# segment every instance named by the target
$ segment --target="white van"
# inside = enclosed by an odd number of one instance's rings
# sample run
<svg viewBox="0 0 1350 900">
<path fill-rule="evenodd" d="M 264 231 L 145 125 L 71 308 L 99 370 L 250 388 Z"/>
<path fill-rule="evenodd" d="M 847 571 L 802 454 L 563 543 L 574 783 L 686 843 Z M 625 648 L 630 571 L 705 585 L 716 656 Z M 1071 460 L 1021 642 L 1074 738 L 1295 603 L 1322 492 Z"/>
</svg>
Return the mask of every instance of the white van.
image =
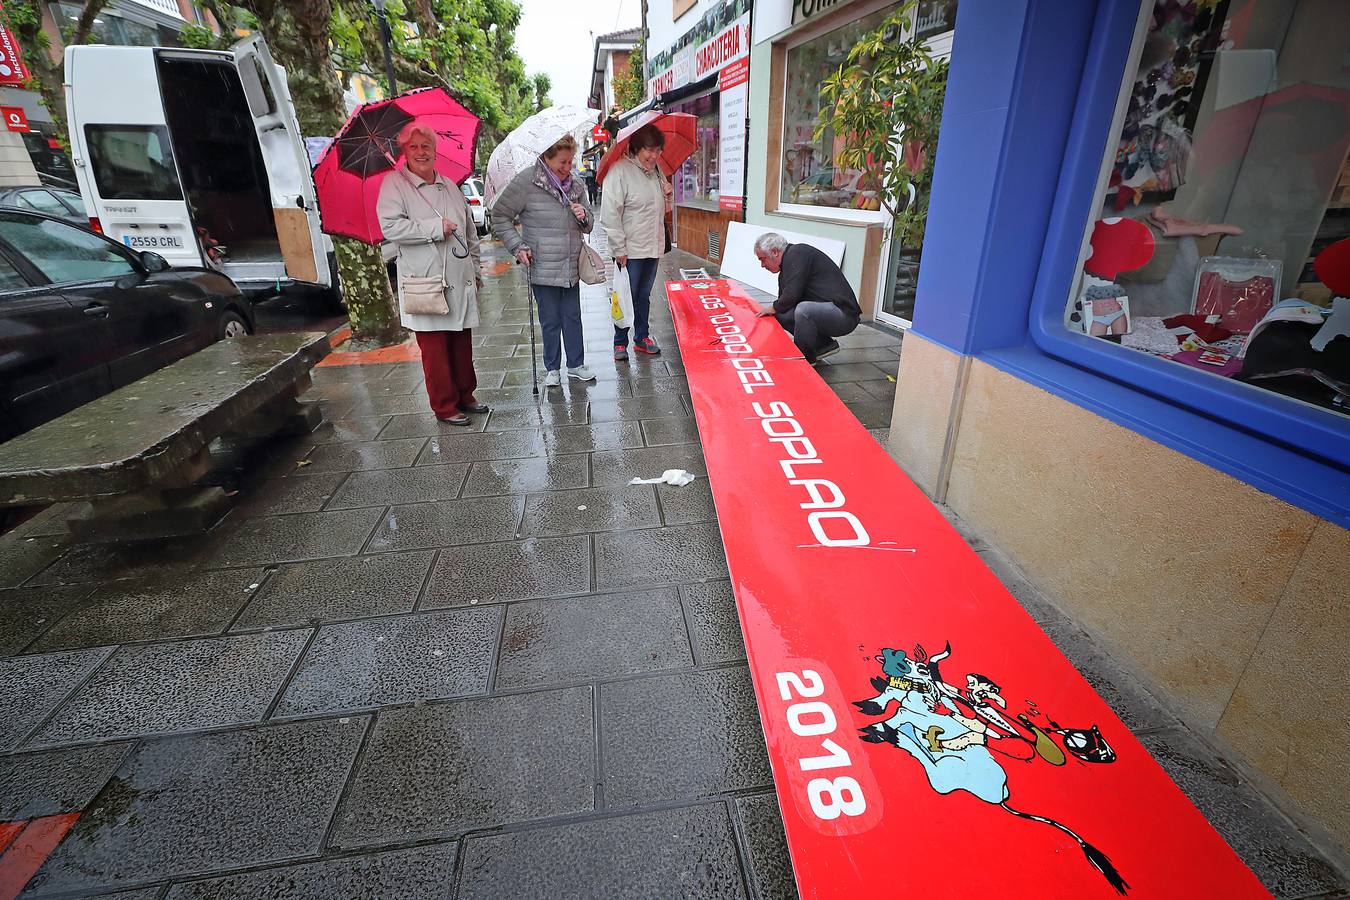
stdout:
<svg viewBox="0 0 1350 900">
<path fill-rule="evenodd" d="M 228 52 L 167 48 L 84 45 L 65 48 L 65 87 L 72 156 L 79 185 L 94 228 L 136 250 L 153 250 L 174 266 L 202 266 L 221 270 L 247 292 L 275 292 L 291 284 L 323 289 L 336 302 L 338 282 L 331 242 L 322 233 L 309 160 L 294 112 L 284 70 L 275 64 L 260 37 L 243 40 Z M 213 263 L 206 252 L 211 245 L 224 249 Z"/>
</svg>

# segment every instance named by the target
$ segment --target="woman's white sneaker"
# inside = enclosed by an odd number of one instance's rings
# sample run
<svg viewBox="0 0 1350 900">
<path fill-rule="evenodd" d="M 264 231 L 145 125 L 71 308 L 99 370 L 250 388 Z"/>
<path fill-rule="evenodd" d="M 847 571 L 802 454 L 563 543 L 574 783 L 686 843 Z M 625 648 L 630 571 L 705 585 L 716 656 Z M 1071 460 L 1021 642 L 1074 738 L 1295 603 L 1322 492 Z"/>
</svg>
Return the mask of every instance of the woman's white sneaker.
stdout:
<svg viewBox="0 0 1350 900">
<path fill-rule="evenodd" d="M 554 387 L 559 386 L 561 381 L 559 370 L 548 370 L 544 380 L 545 387 Z"/>
<path fill-rule="evenodd" d="M 573 367 L 568 368 L 568 377 L 585 382 L 594 381 L 596 376 L 593 370 L 589 367 L 585 365 Z"/>
</svg>

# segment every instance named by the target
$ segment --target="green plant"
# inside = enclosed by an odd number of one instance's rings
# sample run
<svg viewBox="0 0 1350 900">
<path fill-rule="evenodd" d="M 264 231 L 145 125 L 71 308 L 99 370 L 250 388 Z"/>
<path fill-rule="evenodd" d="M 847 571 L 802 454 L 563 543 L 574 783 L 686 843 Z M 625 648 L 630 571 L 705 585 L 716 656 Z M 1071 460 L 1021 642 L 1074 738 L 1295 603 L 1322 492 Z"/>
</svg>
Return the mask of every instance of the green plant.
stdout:
<svg viewBox="0 0 1350 900">
<path fill-rule="evenodd" d="M 821 87 L 821 111 L 813 138 L 835 144 L 835 166 L 864 173 L 860 187 L 876 191 L 881 206 L 891 216 L 891 227 L 903 246 L 914 247 L 922 245 L 948 69 L 948 61 L 936 59 L 912 32 L 917 0 L 906 0 L 875 29 L 861 36 L 837 71 L 826 77 Z"/>
<path fill-rule="evenodd" d="M 645 39 L 637 44 L 630 53 L 626 70 L 614 82 L 615 101 L 622 110 L 626 111 L 640 105 L 646 97 L 645 60 Z"/>
</svg>

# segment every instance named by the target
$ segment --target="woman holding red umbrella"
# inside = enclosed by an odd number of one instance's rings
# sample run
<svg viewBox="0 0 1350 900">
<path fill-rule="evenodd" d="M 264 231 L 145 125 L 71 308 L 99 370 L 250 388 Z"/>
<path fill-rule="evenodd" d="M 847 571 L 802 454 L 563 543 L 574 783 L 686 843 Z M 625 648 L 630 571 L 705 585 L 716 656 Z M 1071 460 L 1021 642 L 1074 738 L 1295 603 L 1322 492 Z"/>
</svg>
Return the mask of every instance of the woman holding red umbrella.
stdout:
<svg viewBox="0 0 1350 900">
<path fill-rule="evenodd" d="M 628 140 L 627 149 L 605 173 L 602 196 L 601 224 L 605 230 L 610 251 L 618 267 L 627 272 L 633 300 L 633 346 L 636 351 L 653 355 L 660 354 L 660 348 L 649 333 L 650 294 L 656 277 L 658 264 L 665 247 L 665 215 L 671 206 L 672 188 L 656 164 L 665 146 L 665 134 L 652 123 L 636 130 Z M 614 357 L 618 361 L 628 360 L 629 329 L 615 326 Z"/>
<path fill-rule="evenodd" d="M 376 210 L 384 238 L 397 246 L 401 323 L 415 334 L 419 346 L 430 404 L 437 419 L 453 425 L 469 425 L 468 413 L 487 413 L 489 408 L 475 399 L 476 379 L 472 357 L 472 330 L 479 322 L 477 291 L 481 286 L 479 241 L 462 191 L 436 171 L 436 131 L 415 119 L 403 127 L 396 138 L 404 163 L 382 180 Z M 411 311 L 413 290 L 425 291 L 429 280 L 443 292 L 444 304 L 436 303 L 444 312 Z"/>
</svg>

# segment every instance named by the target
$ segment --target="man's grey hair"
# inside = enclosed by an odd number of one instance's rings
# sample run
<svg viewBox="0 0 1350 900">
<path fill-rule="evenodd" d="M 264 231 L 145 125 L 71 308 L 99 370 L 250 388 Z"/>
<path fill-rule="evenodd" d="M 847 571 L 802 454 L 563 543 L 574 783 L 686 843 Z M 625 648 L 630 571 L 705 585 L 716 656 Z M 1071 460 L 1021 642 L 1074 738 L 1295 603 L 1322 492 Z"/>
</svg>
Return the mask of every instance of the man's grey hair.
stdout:
<svg viewBox="0 0 1350 900">
<path fill-rule="evenodd" d="M 781 235 L 773 232 L 766 232 L 759 237 L 755 242 L 754 247 L 755 252 L 768 254 L 777 251 L 784 251 L 790 246 L 790 242 Z"/>
</svg>

